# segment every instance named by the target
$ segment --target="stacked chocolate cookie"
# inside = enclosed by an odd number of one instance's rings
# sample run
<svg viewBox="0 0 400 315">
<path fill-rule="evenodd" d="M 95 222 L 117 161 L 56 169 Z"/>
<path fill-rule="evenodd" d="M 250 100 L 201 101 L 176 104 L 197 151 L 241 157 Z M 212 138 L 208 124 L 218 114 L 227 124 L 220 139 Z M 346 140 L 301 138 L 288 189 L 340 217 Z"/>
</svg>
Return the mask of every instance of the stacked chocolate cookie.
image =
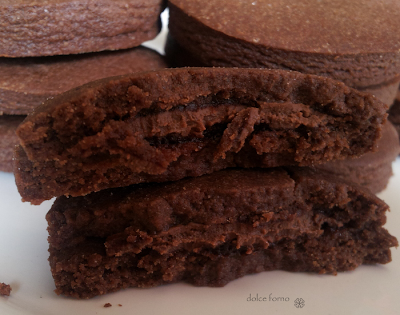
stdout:
<svg viewBox="0 0 400 315">
<path fill-rule="evenodd" d="M 177 66 L 210 66 L 283 69 L 333 78 L 361 91 L 371 93 L 386 104 L 391 105 L 396 97 L 400 78 L 400 38 L 396 29 L 400 29 L 400 2 L 363 0 L 357 1 L 334 0 L 330 1 L 307 0 L 295 1 L 286 0 L 256 1 L 229 1 L 171 0 L 169 4 L 170 12 L 170 33 L 166 48 L 167 59 Z M 393 132 L 385 132 L 385 139 L 381 139 L 380 152 L 377 156 L 371 154 L 358 161 L 341 162 L 340 169 L 356 169 L 351 174 L 352 179 L 377 193 L 385 188 L 392 173 L 391 165 L 397 154 L 398 144 L 393 147 L 383 143 L 393 143 L 396 136 Z M 364 175 L 366 162 L 370 164 L 368 175 Z M 326 170 L 337 168 L 337 164 L 325 166 Z M 392 111 L 392 121 L 396 122 L 395 106 Z"/>
<path fill-rule="evenodd" d="M 397 240 L 384 229 L 386 205 L 367 189 L 324 172 L 308 168 L 329 161 L 359 156 L 375 149 L 386 117 L 386 107 L 373 96 L 360 92 L 332 79 L 281 70 L 217 68 L 185 68 L 145 72 L 99 80 L 74 89 L 45 102 L 18 127 L 21 146 L 17 149 L 15 169 L 16 182 L 24 200 L 37 204 L 54 196 L 58 197 L 48 214 L 50 251 L 50 263 L 58 294 L 87 298 L 128 287 L 147 287 L 179 281 L 186 281 L 199 285 L 220 286 L 246 274 L 276 269 L 330 273 L 354 269 L 361 264 L 386 263 L 390 261 L 390 247 L 397 246 Z"/>
<path fill-rule="evenodd" d="M 278 68 L 331 77 L 357 89 L 371 92 L 387 104 L 391 104 L 395 98 L 400 78 L 400 38 L 396 31 L 400 26 L 400 4 L 389 1 L 379 1 L 363 0 L 352 2 L 341 0 L 333 0 L 328 2 L 313 0 L 292 1 L 288 0 L 270 1 L 209 1 L 205 3 L 199 0 L 169 0 L 170 18 L 169 26 L 170 32 L 171 48 L 184 49 L 185 55 L 206 66 L 265 68 Z M 170 58 L 175 61 L 179 55 L 175 54 Z"/>
<path fill-rule="evenodd" d="M 34 108 L 47 99 L 72 88 L 97 79 L 131 72 L 157 69 L 167 67 L 164 59 L 157 53 L 143 47 L 131 49 L 156 36 L 160 29 L 159 16 L 164 7 L 162 0 L 140 1 L 110 1 L 106 0 L 96 1 L 87 0 L 71 1 L 49 1 L 34 2 L 16 1 L 0 1 L 0 18 L 1 22 L 0 41 L 0 171 L 12 172 L 12 156 L 17 140 L 15 133 L 16 128 Z M 95 53 L 100 51 L 123 49 L 119 51 Z"/>
</svg>

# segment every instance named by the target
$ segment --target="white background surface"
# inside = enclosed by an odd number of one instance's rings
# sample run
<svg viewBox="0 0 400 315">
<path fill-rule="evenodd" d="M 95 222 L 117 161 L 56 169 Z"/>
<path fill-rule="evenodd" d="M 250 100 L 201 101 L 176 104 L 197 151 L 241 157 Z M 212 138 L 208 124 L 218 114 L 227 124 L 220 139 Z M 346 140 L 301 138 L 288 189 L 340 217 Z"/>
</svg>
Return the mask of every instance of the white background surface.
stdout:
<svg viewBox="0 0 400 315">
<path fill-rule="evenodd" d="M 392 249 L 393 262 L 383 266 L 362 266 L 352 272 L 340 273 L 336 276 L 276 271 L 247 276 L 232 282 L 222 288 L 193 287 L 187 284 L 173 284 L 150 289 L 130 289 L 87 300 L 77 300 L 58 296 L 52 291 L 55 289 L 48 263 L 47 238 L 45 215 L 51 206 L 52 201 L 45 202 L 38 207 L 22 202 L 15 186 L 13 174 L 0 173 L 0 281 L 10 284 L 13 290 L 10 297 L 0 297 L 0 315 L 19 314 L 38 314 L 42 315 L 55 314 L 167 314 L 231 314 L 319 314 L 339 315 L 351 314 L 370 315 L 378 314 L 389 315 L 400 314 L 400 250 Z M 394 164 L 395 175 L 391 180 L 387 189 L 378 195 L 391 206 L 386 228 L 400 240 L 400 158 Z M 279 297 L 290 298 L 285 302 L 272 301 L 260 302 L 247 302 L 249 295 L 264 297 Z M 295 298 L 302 298 L 305 302 L 305 307 L 297 309 L 294 305 Z M 159 38 L 152 46 L 162 50 L 163 38 Z M 104 303 L 111 303 L 113 307 L 103 308 Z"/>
</svg>

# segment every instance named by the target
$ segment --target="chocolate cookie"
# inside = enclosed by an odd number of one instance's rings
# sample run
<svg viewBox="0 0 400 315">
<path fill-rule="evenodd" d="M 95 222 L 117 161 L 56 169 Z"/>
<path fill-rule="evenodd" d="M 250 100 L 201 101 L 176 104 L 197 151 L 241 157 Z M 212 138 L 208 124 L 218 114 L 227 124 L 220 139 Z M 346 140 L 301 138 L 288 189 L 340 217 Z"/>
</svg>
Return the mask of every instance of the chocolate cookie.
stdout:
<svg viewBox="0 0 400 315">
<path fill-rule="evenodd" d="M 114 52 L 105 52 L 79 55 L 29 58 L 0 58 L 0 112 L 7 114 L 20 115 L 26 115 L 48 98 L 91 81 L 106 77 L 141 71 L 153 70 L 167 67 L 165 60 L 156 52 L 144 47 Z"/>
<path fill-rule="evenodd" d="M 9 57 L 44 56 L 74 54 L 107 50 L 125 49 L 138 46 L 144 42 L 153 38 L 157 35 L 160 29 L 159 15 L 164 8 L 162 0 L 64 0 L 27 1 L 23 0 L 0 0 L 0 56 Z"/>
<path fill-rule="evenodd" d="M 295 1 L 287 0 L 255 1 L 231 1 L 169 0 L 170 16 L 169 29 L 175 40 L 191 55 L 203 65 L 212 66 L 259 68 L 259 67 L 289 69 L 311 74 L 331 77 L 341 81 L 352 87 L 360 89 L 389 86 L 399 81 L 400 65 L 400 36 L 397 31 L 400 27 L 400 3 L 386 0 L 380 1 L 365 0 L 357 1 L 336 0 L 330 1 L 309 0 Z"/>
<path fill-rule="evenodd" d="M 168 63 L 171 67 L 207 67 L 207 65 L 198 60 L 189 52 L 181 46 L 174 40 L 170 34 L 168 34 L 166 43 L 165 48 L 165 52 Z M 395 79 L 393 83 L 392 83 L 375 86 L 371 86 L 366 88 L 359 88 L 359 90 L 373 95 L 381 101 L 387 105 L 391 105 L 396 97 L 399 86 L 399 82 Z"/>
<path fill-rule="evenodd" d="M 19 140 L 16 134 L 16 130 L 19 124 L 24 120 L 26 116 L 6 116 L 8 115 L 0 116 L 0 171 L 7 172 L 13 172 L 13 164 L 12 160 L 15 150 L 15 146 L 19 144 Z"/>
<path fill-rule="evenodd" d="M 358 156 L 374 149 L 382 124 L 386 119 L 386 106 L 371 96 L 349 88 L 342 83 L 326 78 L 279 70 L 251 69 L 186 68 L 182 69 L 169 69 L 100 80 L 70 91 L 51 100 L 36 109 L 17 130 L 22 147 L 17 150 L 15 171 L 17 185 L 24 200 L 37 204 L 54 196 L 68 195 L 78 196 L 103 189 L 145 182 L 178 180 L 187 176 L 198 176 L 229 167 L 274 167 L 282 165 L 314 165 L 334 159 Z"/>
<path fill-rule="evenodd" d="M 87 298 L 129 287 L 149 287 L 183 280 L 201 286 L 222 286 L 235 279 L 248 274 L 277 269 L 335 274 L 340 271 L 352 270 L 362 264 L 383 264 L 391 261 L 390 247 L 398 245 L 396 238 L 390 235 L 382 226 L 386 222 L 385 212 L 389 207 L 374 195 L 358 186 L 350 185 L 334 177 L 307 169 L 294 168 L 286 170 L 278 168 L 267 170 L 226 170 L 204 176 L 166 184 L 156 184 L 107 190 L 82 197 L 71 198 L 59 197 L 47 215 L 50 249 L 50 264 L 56 286 L 56 293 L 79 298 Z"/>
<path fill-rule="evenodd" d="M 387 122 L 383 127 L 382 137 L 378 143 L 378 152 L 370 152 L 358 158 L 352 159 L 330 161 L 330 162 L 316 166 L 317 169 L 325 171 L 353 182 L 370 189 L 372 193 L 377 193 L 383 190 L 386 186 L 392 174 L 392 163 L 400 153 L 399 138 L 396 130 L 390 122 Z"/>
</svg>

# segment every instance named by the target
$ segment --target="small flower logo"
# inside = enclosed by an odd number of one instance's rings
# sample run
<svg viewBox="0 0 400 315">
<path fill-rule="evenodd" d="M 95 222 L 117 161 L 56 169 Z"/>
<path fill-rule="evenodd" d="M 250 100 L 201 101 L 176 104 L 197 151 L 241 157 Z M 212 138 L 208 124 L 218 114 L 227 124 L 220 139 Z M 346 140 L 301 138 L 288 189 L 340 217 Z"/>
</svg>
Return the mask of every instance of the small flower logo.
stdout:
<svg viewBox="0 0 400 315">
<path fill-rule="evenodd" d="M 297 298 L 294 302 L 294 306 L 297 308 L 303 308 L 305 305 L 305 301 L 301 298 Z"/>
</svg>

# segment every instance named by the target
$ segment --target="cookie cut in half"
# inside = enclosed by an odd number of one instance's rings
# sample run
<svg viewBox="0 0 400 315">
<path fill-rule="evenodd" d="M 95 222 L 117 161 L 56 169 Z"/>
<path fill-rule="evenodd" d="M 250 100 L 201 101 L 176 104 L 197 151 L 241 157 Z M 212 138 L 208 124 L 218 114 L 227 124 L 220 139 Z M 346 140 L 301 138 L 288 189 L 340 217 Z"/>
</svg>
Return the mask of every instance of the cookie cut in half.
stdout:
<svg viewBox="0 0 400 315">
<path fill-rule="evenodd" d="M 332 274 L 353 269 L 362 264 L 384 264 L 391 261 L 390 247 L 397 246 L 397 240 L 382 227 L 386 220 L 385 212 L 389 207 L 369 191 L 326 174 L 296 167 L 288 169 L 281 168 L 264 170 L 229 169 L 203 176 L 165 184 L 146 184 L 101 191 L 84 197 L 58 198 L 47 215 L 50 249 L 50 264 L 56 287 L 56 293 L 79 298 L 88 298 L 129 287 L 151 287 L 162 284 L 184 281 L 200 286 L 223 286 L 235 279 L 248 274 L 271 270 L 303 271 Z"/>
<path fill-rule="evenodd" d="M 189 176 L 198 176 L 229 167 L 273 167 L 285 165 L 305 166 L 318 164 L 331 160 L 359 156 L 374 149 L 381 133 L 381 126 L 386 120 L 386 106 L 370 95 L 359 92 L 331 79 L 280 70 L 254 69 L 187 68 L 161 70 L 99 80 L 70 91 L 46 102 L 26 118 L 17 131 L 22 146 L 17 149 L 15 168 L 16 180 L 22 199 L 36 204 L 56 196 L 66 195 L 77 196 L 104 189 L 154 181 L 159 182 L 176 180 Z"/>
</svg>

